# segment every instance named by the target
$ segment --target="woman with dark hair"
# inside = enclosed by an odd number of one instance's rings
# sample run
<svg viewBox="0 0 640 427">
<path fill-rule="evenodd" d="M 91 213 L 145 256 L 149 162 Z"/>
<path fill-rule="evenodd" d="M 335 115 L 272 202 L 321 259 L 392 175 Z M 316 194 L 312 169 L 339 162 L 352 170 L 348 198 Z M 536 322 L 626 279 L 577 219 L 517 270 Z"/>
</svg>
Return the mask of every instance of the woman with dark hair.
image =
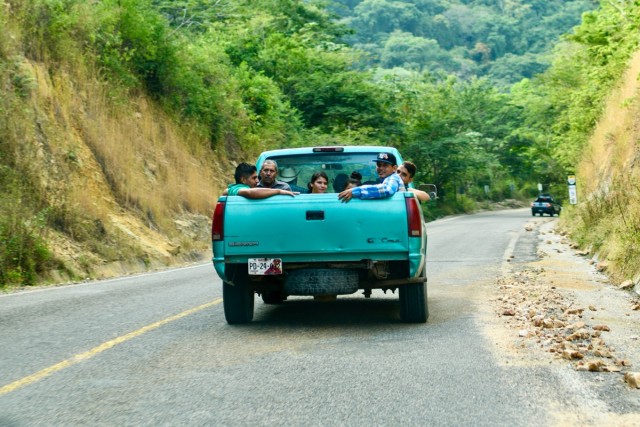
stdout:
<svg viewBox="0 0 640 427">
<path fill-rule="evenodd" d="M 312 194 L 319 194 L 326 193 L 328 184 L 328 176 L 324 171 L 320 171 L 313 174 L 309 183 L 308 186 L 309 189 Z"/>
</svg>

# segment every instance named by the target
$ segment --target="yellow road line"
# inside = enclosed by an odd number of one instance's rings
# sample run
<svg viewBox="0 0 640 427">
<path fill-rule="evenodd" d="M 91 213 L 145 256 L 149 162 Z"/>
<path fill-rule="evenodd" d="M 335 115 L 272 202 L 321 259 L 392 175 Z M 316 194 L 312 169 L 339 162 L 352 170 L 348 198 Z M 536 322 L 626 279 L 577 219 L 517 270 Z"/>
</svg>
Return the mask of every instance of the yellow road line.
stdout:
<svg viewBox="0 0 640 427">
<path fill-rule="evenodd" d="M 123 335 L 99 345 L 90 350 L 76 355 L 70 358 L 41 370 L 33 374 L 1 387 L 0 390 L 0 396 L 7 394 L 25 386 L 38 381 L 66 368 L 93 357 L 108 349 L 164 325 L 220 303 L 223 299 L 217 299 L 208 303 L 190 309 L 178 314 L 148 325 L 130 333 Z"/>
</svg>

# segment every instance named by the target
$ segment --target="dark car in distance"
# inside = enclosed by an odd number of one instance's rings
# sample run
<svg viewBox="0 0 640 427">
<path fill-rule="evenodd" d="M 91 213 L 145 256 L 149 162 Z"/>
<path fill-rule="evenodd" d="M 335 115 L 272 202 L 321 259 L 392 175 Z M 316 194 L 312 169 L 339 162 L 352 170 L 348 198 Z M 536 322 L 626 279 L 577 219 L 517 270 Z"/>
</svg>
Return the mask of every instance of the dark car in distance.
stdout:
<svg viewBox="0 0 640 427">
<path fill-rule="evenodd" d="M 556 202 L 552 196 L 548 194 L 540 194 L 535 201 L 531 203 L 532 216 L 538 214 L 542 217 L 545 213 L 551 216 L 560 215 L 562 208 L 560 203 Z"/>
</svg>

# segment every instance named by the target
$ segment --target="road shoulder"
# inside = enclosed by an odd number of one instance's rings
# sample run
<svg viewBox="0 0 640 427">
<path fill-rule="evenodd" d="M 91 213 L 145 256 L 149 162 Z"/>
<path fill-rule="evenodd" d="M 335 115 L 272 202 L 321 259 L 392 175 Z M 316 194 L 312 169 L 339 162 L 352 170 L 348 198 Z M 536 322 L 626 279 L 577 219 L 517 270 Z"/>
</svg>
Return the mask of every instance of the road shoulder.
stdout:
<svg viewBox="0 0 640 427">
<path fill-rule="evenodd" d="M 610 425 L 640 425 L 640 392 L 634 381 L 636 373 L 640 371 L 640 298 L 635 291 L 621 289 L 598 270 L 587 254 L 582 254 L 572 248 L 571 242 L 556 229 L 557 220 L 550 218 L 532 218 L 519 233 L 524 237 L 537 236 L 537 260 L 519 260 L 517 256 L 506 254 L 502 274 L 484 295 L 491 303 L 485 305 L 483 319 L 485 334 L 493 342 L 495 357 L 506 366 L 545 366 L 564 378 L 572 378 L 577 384 L 570 387 L 576 391 L 576 411 L 559 411 L 558 422 L 564 425 L 593 425 L 604 422 Z M 580 393 L 587 398 L 579 399 Z"/>
</svg>

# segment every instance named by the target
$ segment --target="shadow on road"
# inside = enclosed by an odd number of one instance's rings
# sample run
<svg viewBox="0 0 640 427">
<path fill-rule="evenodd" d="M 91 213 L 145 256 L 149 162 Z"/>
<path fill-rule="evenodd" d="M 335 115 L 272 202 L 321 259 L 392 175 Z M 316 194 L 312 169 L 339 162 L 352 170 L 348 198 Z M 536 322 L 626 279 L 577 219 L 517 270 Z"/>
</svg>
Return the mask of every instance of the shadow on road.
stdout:
<svg viewBox="0 0 640 427">
<path fill-rule="evenodd" d="M 253 324 L 288 325 L 296 324 L 304 327 L 325 325 L 329 326 L 343 325 L 392 324 L 403 325 L 399 318 L 399 303 L 397 298 L 374 298 L 368 299 L 346 296 L 339 296 L 337 300 L 329 301 L 316 301 L 311 298 L 302 298 L 298 297 L 289 299 L 282 304 L 274 305 L 263 304 L 260 300 L 256 299 L 256 310 Z"/>
</svg>

